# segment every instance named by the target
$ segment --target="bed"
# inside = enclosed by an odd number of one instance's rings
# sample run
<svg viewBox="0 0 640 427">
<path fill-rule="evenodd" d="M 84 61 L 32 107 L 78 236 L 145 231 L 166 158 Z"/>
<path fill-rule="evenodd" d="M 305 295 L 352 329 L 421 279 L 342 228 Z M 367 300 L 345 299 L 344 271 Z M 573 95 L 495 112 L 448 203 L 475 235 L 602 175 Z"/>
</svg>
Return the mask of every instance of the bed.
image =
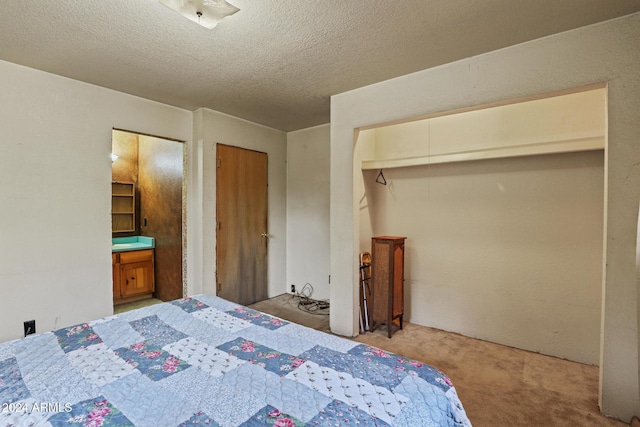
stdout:
<svg viewBox="0 0 640 427">
<path fill-rule="evenodd" d="M 147 307 L 79 325 L 0 344 L 0 426 L 135 426 L 139 427 L 186 426 L 410 426 L 471 426 L 454 388 L 444 374 L 431 366 L 369 346 L 294 324 L 210 295 L 198 295 Z"/>
</svg>

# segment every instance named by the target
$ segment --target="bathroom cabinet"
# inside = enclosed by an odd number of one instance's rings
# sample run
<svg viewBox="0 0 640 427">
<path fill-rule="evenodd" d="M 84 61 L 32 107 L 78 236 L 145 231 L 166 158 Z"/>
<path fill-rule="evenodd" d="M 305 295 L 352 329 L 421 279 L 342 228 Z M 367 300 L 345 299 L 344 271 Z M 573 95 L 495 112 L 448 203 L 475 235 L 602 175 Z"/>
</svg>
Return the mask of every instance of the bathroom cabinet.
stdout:
<svg viewBox="0 0 640 427">
<path fill-rule="evenodd" d="M 147 298 L 151 297 L 154 290 L 154 249 L 147 249 L 131 251 L 117 252 L 112 253 L 113 275 L 113 296 L 115 305 Z"/>
</svg>

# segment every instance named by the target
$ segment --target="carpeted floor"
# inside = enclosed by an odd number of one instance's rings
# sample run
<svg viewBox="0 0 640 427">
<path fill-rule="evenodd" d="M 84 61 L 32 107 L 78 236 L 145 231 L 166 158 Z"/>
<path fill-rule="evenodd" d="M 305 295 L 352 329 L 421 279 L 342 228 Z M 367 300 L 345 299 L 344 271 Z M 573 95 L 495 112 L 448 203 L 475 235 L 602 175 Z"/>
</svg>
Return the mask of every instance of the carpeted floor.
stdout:
<svg viewBox="0 0 640 427">
<path fill-rule="evenodd" d="M 292 294 L 282 294 L 282 295 L 250 305 L 249 307 L 295 323 L 301 324 L 308 327 L 325 332 L 330 332 L 329 319 L 329 314 L 312 314 L 306 311 L 300 310 L 298 306 L 300 299 Z M 325 309 L 324 313 L 329 313 Z"/>
<path fill-rule="evenodd" d="M 469 418 L 475 427 L 518 426 L 610 426 L 623 427 L 628 424 L 601 416 L 597 405 L 598 393 L 598 368 L 462 336 L 431 328 L 405 323 L 404 329 L 393 334 L 390 340 L 382 330 L 357 336 L 354 340 L 374 346 L 425 362 L 443 371 L 452 379 Z M 255 309 L 319 330 L 329 331 L 329 316 L 321 316 L 305 313 L 297 308 L 297 300 L 291 295 L 286 294 L 249 306 Z"/>
</svg>

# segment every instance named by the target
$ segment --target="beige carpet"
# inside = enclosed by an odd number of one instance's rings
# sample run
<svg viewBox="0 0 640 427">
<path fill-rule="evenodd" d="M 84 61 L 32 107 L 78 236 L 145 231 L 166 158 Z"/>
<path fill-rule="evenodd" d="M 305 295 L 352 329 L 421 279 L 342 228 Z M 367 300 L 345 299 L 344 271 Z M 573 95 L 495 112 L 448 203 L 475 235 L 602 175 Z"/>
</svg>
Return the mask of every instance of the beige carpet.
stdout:
<svg viewBox="0 0 640 427">
<path fill-rule="evenodd" d="M 300 299 L 291 294 L 284 294 L 273 298 L 250 305 L 251 308 L 267 313 L 285 320 L 297 323 L 315 329 L 326 332 L 330 332 L 329 320 L 329 316 L 325 314 L 311 314 L 298 308 Z"/>
<path fill-rule="evenodd" d="M 395 333 L 390 340 L 382 330 L 357 336 L 355 340 L 425 362 L 443 371 L 452 379 L 469 418 L 475 427 L 518 426 L 613 426 L 622 427 L 628 424 L 601 416 L 597 406 L 598 386 L 598 368 L 470 338 L 436 329 L 405 323 L 404 329 Z M 297 300 L 286 294 L 249 306 L 255 309 L 326 332 L 330 326 L 328 316 L 311 315 L 297 309 Z"/>
</svg>

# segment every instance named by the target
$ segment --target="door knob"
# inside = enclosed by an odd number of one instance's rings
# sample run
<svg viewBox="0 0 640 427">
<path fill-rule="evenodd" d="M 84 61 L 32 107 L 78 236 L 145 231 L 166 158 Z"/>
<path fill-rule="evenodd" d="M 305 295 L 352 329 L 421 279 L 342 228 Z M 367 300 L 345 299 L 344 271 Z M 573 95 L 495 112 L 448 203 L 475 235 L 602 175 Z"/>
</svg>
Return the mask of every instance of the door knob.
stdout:
<svg viewBox="0 0 640 427">
<path fill-rule="evenodd" d="M 268 235 L 268 233 L 262 233 L 261 236 L 266 238 L 270 237 Z"/>
</svg>

